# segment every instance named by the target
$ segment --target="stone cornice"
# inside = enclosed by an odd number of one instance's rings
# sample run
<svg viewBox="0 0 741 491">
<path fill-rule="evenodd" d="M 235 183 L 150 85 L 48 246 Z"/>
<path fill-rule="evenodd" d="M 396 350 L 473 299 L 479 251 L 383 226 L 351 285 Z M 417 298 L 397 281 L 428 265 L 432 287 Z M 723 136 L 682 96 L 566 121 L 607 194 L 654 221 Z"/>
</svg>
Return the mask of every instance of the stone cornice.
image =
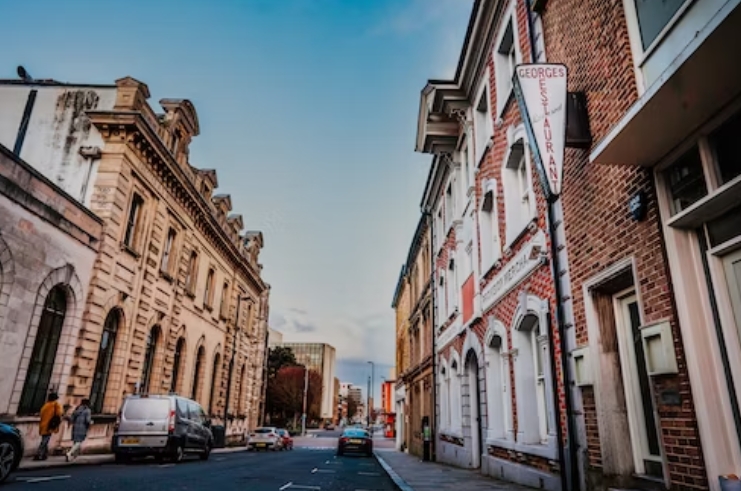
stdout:
<svg viewBox="0 0 741 491">
<path fill-rule="evenodd" d="M 220 253 L 231 262 L 236 270 L 242 271 L 252 286 L 261 291 L 267 286 L 256 269 L 241 253 L 228 234 L 217 221 L 208 205 L 197 191 L 191 178 L 174 159 L 156 132 L 146 121 L 143 115 L 136 111 L 88 111 L 87 114 L 106 142 L 125 143 L 133 149 L 142 162 L 146 164 L 154 175 L 164 186 L 172 196 L 191 216 L 195 217 L 194 224 Z"/>
</svg>

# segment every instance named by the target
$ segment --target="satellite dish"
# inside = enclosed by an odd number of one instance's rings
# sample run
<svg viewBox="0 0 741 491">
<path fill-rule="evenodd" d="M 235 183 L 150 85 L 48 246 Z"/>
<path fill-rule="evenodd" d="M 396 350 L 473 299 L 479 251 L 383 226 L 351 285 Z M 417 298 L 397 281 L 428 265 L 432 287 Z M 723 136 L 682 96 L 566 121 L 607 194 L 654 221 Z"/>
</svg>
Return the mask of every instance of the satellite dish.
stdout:
<svg viewBox="0 0 741 491">
<path fill-rule="evenodd" d="M 25 81 L 31 81 L 33 77 L 31 77 L 23 66 L 18 66 L 17 69 L 17 73 L 19 77 Z"/>
</svg>

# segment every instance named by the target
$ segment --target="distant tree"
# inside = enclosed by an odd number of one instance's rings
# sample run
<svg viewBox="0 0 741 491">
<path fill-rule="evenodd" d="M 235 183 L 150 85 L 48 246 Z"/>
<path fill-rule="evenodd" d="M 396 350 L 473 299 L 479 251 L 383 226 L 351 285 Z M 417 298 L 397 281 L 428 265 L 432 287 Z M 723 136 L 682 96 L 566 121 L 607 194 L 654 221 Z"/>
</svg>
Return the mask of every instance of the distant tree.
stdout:
<svg viewBox="0 0 741 491">
<path fill-rule="evenodd" d="M 301 366 L 286 366 L 279 369 L 274 377 L 268 382 L 267 399 L 271 405 L 271 421 L 277 421 L 284 423 L 291 419 L 294 428 L 298 426 L 303 409 L 303 403 L 305 368 Z M 322 383 L 322 376 L 317 372 L 310 369 L 308 377 L 307 406 L 307 421 L 319 419 L 320 414 Z"/>
<path fill-rule="evenodd" d="M 358 410 L 358 406 L 357 401 L 353 398 L 348 398 L 347 401 L 347 416 L 349 420 L 353 420 L 357 414 Z"/>
<path fill-rule="evenodd" d="M 268 357 L 268 377 L 273 378 L 281 368 L 289 366 L 298 366 L 295 356 L 291 348 L 287 347 L 277 346 L 270 349 Z"/>
</svg>

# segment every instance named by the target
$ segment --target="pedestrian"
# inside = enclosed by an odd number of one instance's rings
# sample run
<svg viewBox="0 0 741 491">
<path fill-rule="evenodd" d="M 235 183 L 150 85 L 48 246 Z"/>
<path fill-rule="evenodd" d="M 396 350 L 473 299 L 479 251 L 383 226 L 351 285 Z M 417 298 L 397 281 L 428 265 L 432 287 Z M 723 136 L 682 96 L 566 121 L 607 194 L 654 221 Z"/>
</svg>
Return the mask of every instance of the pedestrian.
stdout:
<svg viewBox="0 0 741 491">
<path fill-rule="evenodd" d="M 78 407 L 74 411 L 69 419 L 72 424 L 72 435 L 73 445 L 66 455 L 66 459 L 68 462 L 76 459 L 80 452 L 82 443 L 86 438 L 89 427 L 92 423 L 91 414 L 90 403 L 89 399 L 83 399 Z"/>
<path fill-rule="evenodd" d="M 39 433 L 41 437 L 41 441 L 36 454 L 33 460 L 46 460 L 48 455 L 48 446 L 52 435 L 58 432 L 62 421 L 63 409 L 58 401 L 59 397 L 57 393 L 53 392 L 47 396 L 47 401 L 42 407 L 40 411 L 39 429 Z"/>
</svg>

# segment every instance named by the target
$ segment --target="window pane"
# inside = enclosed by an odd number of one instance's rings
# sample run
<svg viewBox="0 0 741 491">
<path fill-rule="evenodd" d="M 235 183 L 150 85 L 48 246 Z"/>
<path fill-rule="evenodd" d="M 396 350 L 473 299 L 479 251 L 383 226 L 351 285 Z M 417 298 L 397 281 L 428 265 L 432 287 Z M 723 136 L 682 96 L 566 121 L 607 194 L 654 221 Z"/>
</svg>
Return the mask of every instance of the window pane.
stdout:
<svg viewBox="0 0 741 491">
<path fill-rule="evenodd" d="M 698 148 L 693 147 L 665 172 L 668 183 L 673 205 L 673 212 L 677 213 L 685 209 L 702 198 L 707 195 L 707 188 L 702 167 L 702 164 Z"/>
<path fill-rule="evenodd" d="M 644 50 L 648 48 L 681 7 L 688 0 L 636 0 L 636 8 L 641 34 L 642 45 Z"/>
<path fill-rule="evenodd" d="M 710 138 L 710 139 L 715 150 L 718 166 L 720 173 L 721 183 L 726 183 L 730 181 L 741 174 L 741 113 L 737 113 L 733 118 L 718 129 Z"/>
<path fill-rule="evenodd" d="M 741 235 L 741 205 L 730 210 L 721 216 L 707 223 L 707 229 L 708 237 L 711 247 L 715 247 L 740 235 Z"/>
</svg>

